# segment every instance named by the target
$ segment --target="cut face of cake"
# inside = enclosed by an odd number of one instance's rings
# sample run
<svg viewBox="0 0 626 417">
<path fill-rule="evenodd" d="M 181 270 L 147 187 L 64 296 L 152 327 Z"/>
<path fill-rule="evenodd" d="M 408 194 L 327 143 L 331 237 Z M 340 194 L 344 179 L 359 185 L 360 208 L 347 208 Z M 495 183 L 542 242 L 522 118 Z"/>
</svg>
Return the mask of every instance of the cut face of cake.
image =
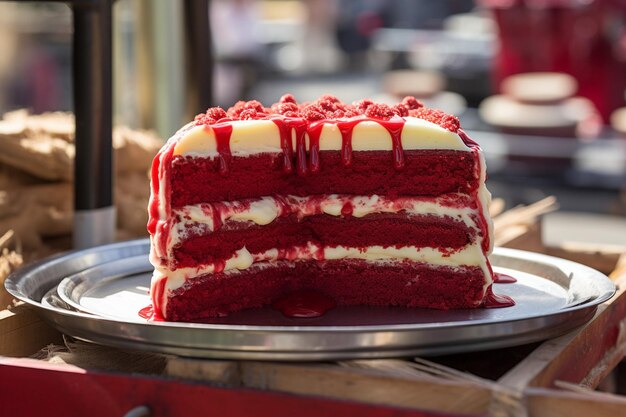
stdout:
<svg viewBox="0 0 626 417">
<path fill-rule="evenodd" d="M 393 107 L 364 100 L 348 106 L 330 95 L 311 103 L 298 104 L 289 94 L 268 109 L 256 101 L 240 102 L 227 111 L 213 107 L 180 130 L 165 145 L 153 161 L 148 230 L 151 236 L 151 261 L 155 268 L 150 288 L 155 315 L 171 321 L 185 321 L 225 315 L 238 310 L 273 304 L 295 292 L 306 290 L 323 294 L 338 305 L 404 306 L 443 309 L 476 308 L 490 301 L 493 275 L 487 257 L 492 248 L 492 224 L 487 212 L 490 195 L 485 187 L 485 165 L 480 149 L 459 127 L 458 119 L 439 111 L 424 108 L 417 100 L 409 97 Z"/>
</svg>

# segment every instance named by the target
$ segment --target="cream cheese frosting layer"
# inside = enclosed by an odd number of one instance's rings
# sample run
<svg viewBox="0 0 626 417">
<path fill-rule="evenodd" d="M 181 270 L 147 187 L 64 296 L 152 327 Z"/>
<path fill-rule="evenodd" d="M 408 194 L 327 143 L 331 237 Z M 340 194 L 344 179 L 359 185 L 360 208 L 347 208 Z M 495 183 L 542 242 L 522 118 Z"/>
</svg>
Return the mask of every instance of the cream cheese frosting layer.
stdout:
<svg viewBox="0 0 626 417">
<path fill-rule="evenodd" d="M 487 175 L 486 170 L 486 165 L 484 156 L 481 152 L 477 152 L 479 163 L 479 186 L 477 191 L 477 195 L 481 219 L 485 221 L 489 237 L 488 241 L 489 245 L 484 256 L 490 255 L 493 250 L 494 244 L 494 228 L 492 219 L 489 213 L 489 207 L 491 203 L 491 194 L 485 184 Z"/>
<path fill-rule="evenodd" d="M 440 266 L 454 267 L 459 266 L 474 266 L 479 267 L 484 271 L 486 279 L 485 288 L 492 283 L 488 265 L 479 243 L 468 245 L 459 250 L 442 251 L 435 248 L 420 248 L 412 246 L 398 247 L 369 246 L 365 247 L 352 247 L 338 246 L 326 247 L 310 243 L 308 245 L 283 249 L 272 249 L 256 254 L 251 254 L 245 247 L 236 252 L 232 257 L 218 267 L 214 264 L 206 264 L 195 267 L 180 268 L 175 270 L 171 270 L 163 266 L 157 267 L 159 274 L 155 274 L 155 277 L 167 276 L 166 289 L 171 292 L 184 285 L 188 281 L 200 276 L 222 270 L 226 273 L 230 271 L 244 270 L 257 263 L 285 260 L 319 260 L 360 259 L 373 262 L 380 261 L 401 261 L 406 260 Z"/>
<path fill-rule="evenodd" d="M 241 156 L 262 153 L 277 153 L 282 152 L 280 132 L 278 126 L 271 120 L 236 120 L 228 122 L 232 127 L 232 132 L 230 136 L 230 151 L 232 155 Z M 457 134 L 445 129 L 438 125 L 419 118 L 411 117 L 405 117 L 401 135 L 401 142 L 403 150 L 432 149 L 439 149 L 469 151 L 470 149 Z M 192 126 L 188 125 L 181 134 L 175 146 L 174 155 L 208 157 L 218 156 L 216 137 L 213 127 L 203 125 Z M 354 126 L 352 133 L 352 149 L 356 151 L 379 150 L 392 150 L 392 139 L 388 130 L 379 123 L 370 119 L 365 118 Z M 319 140 L 319 147 L 321 151 L 342 149 L 342 135 L 337 123 L 318 122 L 323 124 Z M 292 149 L 295 149 L 295 131 L 292 131 Z M 308 134 L 306 138 L 307 150 L 309 146 Z"/>
<path fill-rule="evenodd" d="M 215 230 L 215 222 L 222 224 L 232 221 L 239 222 L 249 222 L 259 225 L 268 225 L 280 216 L 292 214 L 301 219 L 308 216 L 323 214 L 334 216 L 348 215 L 359 218 L 372 214 L 404 212 L 408 215 L 428 215 L 442 218 L 447 217 L 463 223 L 470 229 L 480 229 L 476 221 L 479 216 L 476 209 L 470 206 L 470 197 L 462 194 L 450 194 L 433 198 L 421 197 L 405 197 L 391 198 L 376 195 L 368 196 L 353 196 L 333 194 L 329 195 L 301 197 L 289 195 L 285 196 L 263 197 L 252 200 L 193 205 L 173 210 L 174 217 L 181 219 L 172 226 L 167 252 L 170 257 L 175 246 L 182 242 L 191 234 L 200 235 L 210 233 Z M 493 229 L 490 225 L 488 239 L 492 241 Z M 483 236 L 478 233 L 477 240 L 482 243 Z M 347 205 L 351 209 L 347 211 L 343 210 Z"/>
<path fill-rule="evenodd" d="M 282 196 L 268 196 L 250 200 L 190 205 L 173 210 L 173 215 L 181 219 L 181 223 L 188 225 L 195 223 L 207 225 L 210 231 L 215 230 L 215 223 L 218 219 L 221 225 L 228 221 L 245 222 L 249 221 L 259 225 L 265 225 L 269 224 L 279 217 L 291 214 L 295 215 L 300 219 L 310 216 L 321 214 L 336 216 L 352 216 L 358 218 L 377 213 L 397 213 L 402 211 L 408 214 L 446 216 L 462 221 L 471 227 L 475 225 L 469 217 L 477 211 L 469 206 L 471 202 L 467 195 L 459 194 L 452 194 L 436 197 L 403 197 L 391 198 L 384 196 L 373 195 L 369 196 L 357 196 L 333 194 L 301 197 L 292 195 Z"/>
</svg>

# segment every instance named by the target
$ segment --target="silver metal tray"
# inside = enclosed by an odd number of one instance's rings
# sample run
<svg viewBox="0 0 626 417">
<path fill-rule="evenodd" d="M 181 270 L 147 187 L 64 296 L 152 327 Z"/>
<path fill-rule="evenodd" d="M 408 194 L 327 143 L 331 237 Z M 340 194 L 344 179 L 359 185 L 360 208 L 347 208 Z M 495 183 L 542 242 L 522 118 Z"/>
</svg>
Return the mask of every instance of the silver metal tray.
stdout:
<svg viewBox="0 0 626 417">
<path fill-rule="evenodd" d="M 149 244 L 146 239 L 97 247 L 57 256 L 23 268 L 8 277 L 5 286 L 12 295 L 35 307 L 46 320 L 63 332 L 79 339 L 106 345 L 197 357 L 266 360 L 330 360 L 354 358 L 372 358 L 446 354 L 504 347 L 534 342 L 562 334 L 586 322 L 594 315 L 597 305 L 609 299 L 615 293 L 615 286 L 606 276 L 586 266 L 553 257 L 516 250 L 497 248 L 491 258 L 495 270 L 517 277 L 518 282 L 513 284 L 494 284 L 494 292 L 511 296 L 518 302 L 515 307 L 446 311 L 383 307 L 338 307 L 317 319 L 291 319 L 270 308 L 248 310 L 202 323 L 147 322 L 139 317 L 138 311 L 149 304 L 148 291 L 151 267 L 147 259 Z"/>
</svg>

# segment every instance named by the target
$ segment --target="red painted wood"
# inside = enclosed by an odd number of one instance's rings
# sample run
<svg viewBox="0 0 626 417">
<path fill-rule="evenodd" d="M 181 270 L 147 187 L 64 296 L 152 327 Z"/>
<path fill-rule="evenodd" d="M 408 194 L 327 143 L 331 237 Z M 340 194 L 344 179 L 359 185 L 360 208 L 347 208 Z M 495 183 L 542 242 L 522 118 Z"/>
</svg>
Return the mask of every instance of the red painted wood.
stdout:
<svg viewBox="0 0 626 417">
<path fill-rule="evenodd" d="M 120 417 L 136 406 L 147 405 L 152 411 L 151 416 L 160 417 L 202 415 L 225 417 L 237 417 L 241 416 L 270 417 L 357 416 L 362 417 L 412 417 L 451 416 L 453 415 L 370 405 L 351 402 L 241 389 L 218 388 L 200 384 L 194 384 L 154 377 L 107 374 L 28 361 L 0 358 L 0 416 L 43 416 L 50 417 L 61 416 Z"/>
<path fill-rule="evenodd" d="M 556 380 L 578 383 L 588 376 L 590 371 L 592 370 L 617 347 L 624 331 L 623 327 L 626 322 L 626 293 L 619 290 L 613 299 L 603 307 L 600 307 L 600 311 L 592 321 L 577 331 L 574 342 L 570 343 L 559 355 L 559 359 L 551 362 L 542 375 L 531 382 L 531 386 L 553 387 Z M 626 275 L 616 282 L 619 288 L 623 288 L 626 283 Z"/>
</svg>

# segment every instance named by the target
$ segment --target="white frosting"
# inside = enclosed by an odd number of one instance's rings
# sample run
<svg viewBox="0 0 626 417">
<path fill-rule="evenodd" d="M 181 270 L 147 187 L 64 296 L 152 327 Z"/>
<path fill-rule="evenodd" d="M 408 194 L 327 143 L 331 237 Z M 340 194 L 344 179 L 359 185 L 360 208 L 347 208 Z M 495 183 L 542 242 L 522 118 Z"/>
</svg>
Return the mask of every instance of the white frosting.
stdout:
<svg viewBox="0 0 626 417">
<path fill-rule="evenodd" d="M 489 246 L 485 255 L 486 256 L 490 254 L 493 250 L 494 240 L 494 231 L 493 222 L 489 213 L 489 208 L 491 201 L 491 194 L 486 187 L 485 183 L 486 179 L 486 165 L 484 156 L 482 152 L 478 152 L 479 160 L 479 167 L 480 171 L 479 176 L 479 187 L 477 191 L 477 195 L 480 203 L 481 215 L 483 219 L 487 222 L 487 231 L 489 239 Z"/>
<path fill-rule="evenodd" d="M 278 126 L 270 120 L 243 120 L 230 122 L 233 128 L 230 138 L 230 150 L 233 155 L 251 154 L 269 152 L 281 152 L 280 136 Z M 192 128 L 182 136 L 175 146 L 174 155 L 207 156 L 217 155 L 217 151 L 215 134 L 212 128 L 208 126 L 200 125 Z"/>
<path fill-rule="evenodd" d="M 282 152 L 279 130 L 276 124 L 270 120 L 246 120 L 230 122 L 233 128 L 230 139 L 230 146 L 231 154 L 241 156 L 262 153 L 277 153 Z M 442 149 L 468 151 L 470 150 L 457 134 L 443 128 L 438 125 L 419 118 L 406 117 L 401 137 L 403 150 L 430 149 Z M 174 151 L 175 155 L 210 157 L 218 155 L 214 130 L 210 127 L 201 125 L 192 127 L 182 135 L 177 143 Z M 392 150 L 392 141 L 389 132 L 379 123 L 369 120 L 364 120 L 355 126 L 352 135 L 352 149 L 356 151 L 369 150 Z M 340 130 L 335 123 L 325 123 L 322 129 L 319 142 L 320 150 L 340 150 L 342 146 L 342 139 Z M 296 143 L 292 139 L 292 146 Z"/>
<path fill-rule="evenodd" d="M 159 169 L 157 173 L 158 177 L 158 192 L 157 196 L 152 195 L 155 191 L 151 190 L 148 207 L 152 207 L 155 196 L 158 200 L 158 217 L 155 234 L 150 236 L 151 241 L 150 260 L 152 264 L 159 261 L 160 258 L 165 258 L 167 254 L 163 252 L 161 246 L 154 243 L 160 241 L 163 233 L 170 233 L 169 228 L 164 227 L 169 217 L 169 208 L 167 202 L 167 198 L 165 190 L 165 171 L 168 167 L 164 167 L 162 163 L 159 162 Z M 162 153 L 156 156 L 161 161 L 162 159 Z M 172 239 L 168 236 L 168 242 Z M 151 178 L 151 182 L 156 180 Z"/>
</svg>

